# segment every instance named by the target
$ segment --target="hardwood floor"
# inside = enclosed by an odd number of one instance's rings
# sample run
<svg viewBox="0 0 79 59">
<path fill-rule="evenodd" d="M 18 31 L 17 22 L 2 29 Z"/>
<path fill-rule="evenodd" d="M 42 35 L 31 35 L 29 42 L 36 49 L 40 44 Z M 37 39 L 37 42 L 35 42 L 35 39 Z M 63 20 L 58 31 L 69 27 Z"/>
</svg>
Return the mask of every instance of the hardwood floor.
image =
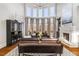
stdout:
<svg viewBox="0 0 79 59">
<path fill-rule="evenodd" d="M 0 48 L 0 56 L 4 56 L 17 46 L 18 43 L 15 44 L 14 44 L 11 46 L 2 48 L 1 50 Z"/>
<path fill-rule="evenodd" d="M 65 48 L 77 56 L 79 56 L 79 48 L 72 48 L 67 46 L 63 44 Z"/>
</svg>

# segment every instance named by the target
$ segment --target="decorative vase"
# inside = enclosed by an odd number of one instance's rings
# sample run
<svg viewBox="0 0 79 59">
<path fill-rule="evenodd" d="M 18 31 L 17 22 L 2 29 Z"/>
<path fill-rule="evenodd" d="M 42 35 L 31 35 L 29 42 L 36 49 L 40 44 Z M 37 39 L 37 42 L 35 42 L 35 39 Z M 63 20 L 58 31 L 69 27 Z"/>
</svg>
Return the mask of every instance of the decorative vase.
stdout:
<svg viewBox="0 0 79 59">
<path fill-rule="evenodd" d="M 39 40 L 39 43 L 41 43 L 41 40 Z"/>
</svg>

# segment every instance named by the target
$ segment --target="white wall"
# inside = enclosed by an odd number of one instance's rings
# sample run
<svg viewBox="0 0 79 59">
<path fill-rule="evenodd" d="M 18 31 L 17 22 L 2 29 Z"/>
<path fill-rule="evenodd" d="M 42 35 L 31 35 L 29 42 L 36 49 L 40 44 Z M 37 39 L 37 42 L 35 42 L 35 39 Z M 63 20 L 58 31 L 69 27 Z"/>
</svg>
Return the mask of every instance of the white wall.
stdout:
<svg viewBox="0 0 79 59">
<path fill-rule="evenodd" d="M 79 31 L 79 5 L 78 3 L 77 10 L 77 18 L 76 23 L 77 27 L 77 31 Z"/>
<path fill-rule="evenodd" d="M 57 6 L 56 10 L 57 9 L 56 15 L 57 17 L 61 17 L 62 15 L 62 4 L 60 3 L 55 4 L 57 5 L 56 8 Z"/>
<path fill-rule="evenodd" d="M 60 35 L 62 35 L 60 37 L 64 36 L 63 35 L 63 33 L 69 33 L 70 34 L 69 38 L 69 42 L 70 42 L 76 45 L 77 47 L 78 45 L 79 41 L 78 43 L 79 39 L 78 37 L 79 35 L 79 6 L 78 8 L 79 4 L 75 4 L 74 2 L 73 7 L 73 11 L 71 12 L 73 12 L 72 16 L 73 14 L 72 20 L 72 24 L 68 24 L 62 25 L 61 29 L 60 33 L 61 31 Z M 62 15 L 63 15 L 63 14 L 62 13 Z"/>
<path fill-rule="evenodd" d="M 2 48 L 6 46 L 6 19 L 13 19 L 22 20 L 23 18 L 21 17 L 24 17 L 24 4 L 16 3 L 0 3 L 0 48 Z"/>
</svg>

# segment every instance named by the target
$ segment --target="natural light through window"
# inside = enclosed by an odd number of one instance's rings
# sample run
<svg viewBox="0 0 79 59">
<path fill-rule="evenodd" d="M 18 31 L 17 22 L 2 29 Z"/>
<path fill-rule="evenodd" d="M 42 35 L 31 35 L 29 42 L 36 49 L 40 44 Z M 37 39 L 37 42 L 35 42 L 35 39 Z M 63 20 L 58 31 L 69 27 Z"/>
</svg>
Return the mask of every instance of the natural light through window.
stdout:
<svg viewBox="0 0 79 59">
<path fill-rule="evenodd" d="M 47 7 L 39 7 L 37 8 L 35 7 L 28 6 L 24 7 L 27 8 L 25 10 L 26 14 L 25 14 L 28 18 L 29 16 L 32 17 L 51 17 L 49 16 L 53 17 L 56 16 L 56 8 L 54 4 L 53 6 Z"/>
</svg>

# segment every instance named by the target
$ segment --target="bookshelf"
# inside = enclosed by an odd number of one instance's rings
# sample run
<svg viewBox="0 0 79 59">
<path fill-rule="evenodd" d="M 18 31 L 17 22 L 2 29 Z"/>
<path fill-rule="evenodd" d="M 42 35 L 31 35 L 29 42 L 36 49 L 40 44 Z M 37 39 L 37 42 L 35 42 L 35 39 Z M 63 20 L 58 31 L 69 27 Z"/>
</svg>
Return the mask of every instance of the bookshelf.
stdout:
<svg viewBox="0 0 79 59">
<path fill-rule="evenodd" d="M 23 25 L 16 20 L 6 20 L 6 30 L 7 34 L 6 32 L 7 40 L 6 39 L 7 43 L 7 46 L 9 46 L 17 42 L 18 40 L 18 38 L 22 38 L 22 26 L 20 25 Z"/>
</svg>

